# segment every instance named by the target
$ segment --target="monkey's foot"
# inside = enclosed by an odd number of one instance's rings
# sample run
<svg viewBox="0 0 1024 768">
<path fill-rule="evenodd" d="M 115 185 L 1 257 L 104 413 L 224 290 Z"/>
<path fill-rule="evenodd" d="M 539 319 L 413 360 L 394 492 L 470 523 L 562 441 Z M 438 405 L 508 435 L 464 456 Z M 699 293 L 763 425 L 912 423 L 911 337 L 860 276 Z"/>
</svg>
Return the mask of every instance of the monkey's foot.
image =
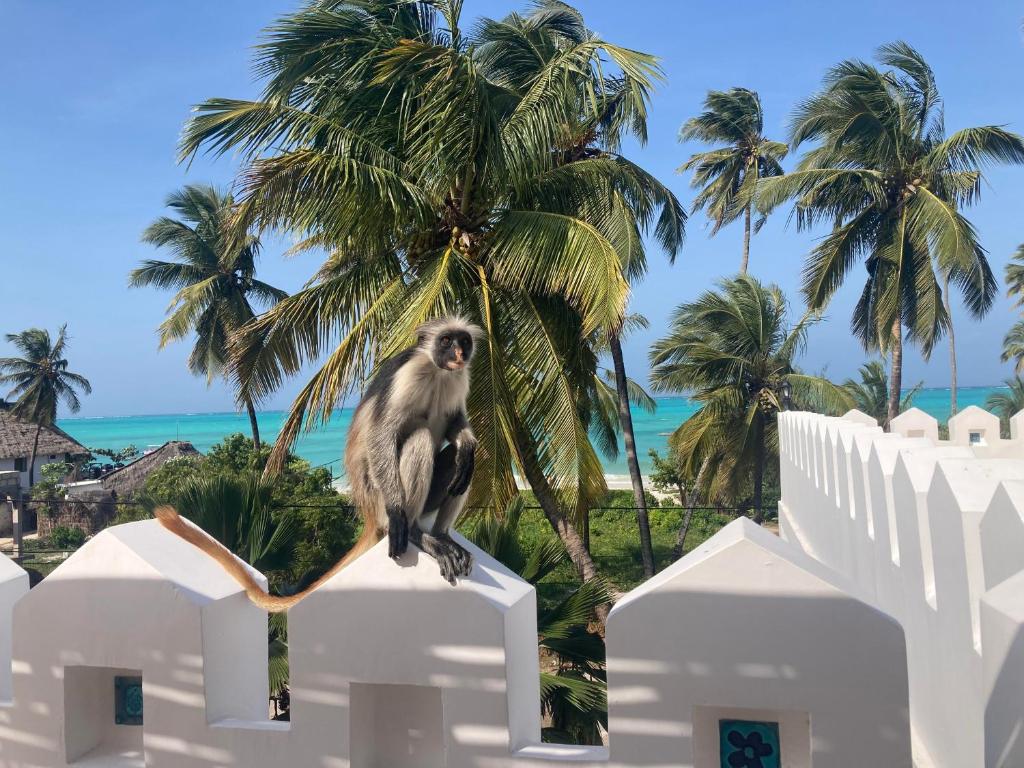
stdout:
<svg viewBox="0 0 1024 768">
<path fill-rule="evenodd" d="M 442 577 L 451 584 L 455 586 L 457 576 L 465 575 L 461 569 L 458 555 L 453 548 L 453 546 L 464 552 L 464 550 L 449 539 L 438 537 L 423 531 L 415 524 L 410 527 L 410 540 L 423 551 L 434 559 L 438 563 Z"/>
<path fill-rule="evenodd" d="M 469 575 L 472 569 L 473 563 L 473 558 L 469 551 L 464 548 L 456 542 L 447 534 L 442 534 L 439 538 L 449 550 L 456 565 L 456 575 L 464 577 Z"/>
<path fill-rule="evenodd" d="M 404 514 L 401 510 L 388 510 L 387 514 L 389 523 L 388 535 L 389 545 L 389 558 L 396 559 L 404 555 L 407 550 L 410 534 L 410 526 Z"/>
</svg>

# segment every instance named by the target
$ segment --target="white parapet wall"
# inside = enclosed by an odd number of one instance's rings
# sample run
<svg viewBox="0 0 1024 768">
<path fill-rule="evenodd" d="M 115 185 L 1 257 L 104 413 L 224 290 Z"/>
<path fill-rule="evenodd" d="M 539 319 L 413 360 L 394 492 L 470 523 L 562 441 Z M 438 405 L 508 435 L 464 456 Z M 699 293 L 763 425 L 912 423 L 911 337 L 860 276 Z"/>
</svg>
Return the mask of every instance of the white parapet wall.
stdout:
<svg viewBox="0 0 1024 768">
<path fill-rule="evenodd" d="M 1024 767 L 1024 442 L 1022 413 L 1011 420 L 1013 439 L 1000 439 L 998 417 L 971 406 L 950 420 L 948 441 L 939 440 L 937 421 L 915 408 L 895 419 L 888 434 L 855 412 L 841 418 L 792 411 L 779 415 L 782 493 L 779 509 L 781 536 L 849 580 L 851 591 L 898 620 L 906 634 L 911 723 L 916 765 L 941 768 Z"/>
<path fill-rule="evenodd" d="M 11 672 L 12 618 L 15 604 L 29 589 L 29 578 L 27 573 L 15 563 L 3 555 L 0 555 L 0 708 L 11 702 Z"/>
<path fill-rule="evenodd" d="M 542 744 L 535 593 L 532 587 L 476 548 L 473 573 L 453 588 L 444 581 L 434 560 L 414 550 L 397 563 L 388 558 L 384 541 L 292 609 L 289 618 L 291 722 L 272 722 L 267 715 L 267 617 L 212 560 L 150 520 L 111 528 L 96 536 L 26 596 L 22 580 L 13 612 L 13 659 L 0 645 L 0 665 L 13 671 L 13 702 L 0 706 L 0 768 L 221 768 L 521 768 L 567 764 L 585 768 L 715 768 L 742 765 L 830 768 L 909 768 L 911 759 L 905 646 L 902 630 L 893 619 L 855 597 L 840 575 L 745 519 L 734 522 L 695 551 L 620 600 L 608 619 L 609 735 L 607 748 Z M 982 620 L 1002 628 L 1020 607 L 1013 594 L 992 603 Z M 11 627 L 9 604 L 0 590 L 4 626 Z"/>
</svg>

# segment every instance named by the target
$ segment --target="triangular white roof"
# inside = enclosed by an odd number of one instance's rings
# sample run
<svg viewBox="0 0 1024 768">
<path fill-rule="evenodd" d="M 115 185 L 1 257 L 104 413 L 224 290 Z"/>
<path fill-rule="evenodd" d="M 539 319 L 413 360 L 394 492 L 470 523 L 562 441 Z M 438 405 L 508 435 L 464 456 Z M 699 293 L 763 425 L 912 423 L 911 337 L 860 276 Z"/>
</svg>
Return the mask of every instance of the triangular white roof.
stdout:
<svg viewBox="0 0 1024 768">
<path fill-rule="evenodd" d="M 650 593 L 662 590 L 674 591 L 677 581 L 680 589 L 687 590 L 692 588 L 693 582 L 688 577 L 721 556 L 731 555 L 731 550 L 744 549 L 740 561 L 758 567 L 780 564 L 801 571 L 810 578 L 804 581 L 814 591 L 837 592 L 849 597 L 854 590 L 841 575 L 744 517 L 732 522 L 693 551 L 620 599 L 612 610 L 612 615 L 621 612 Z M 771 588 L 755 579 L 750 579 L 737 572 L 732 581 L 728 576 L 716 578 L 716 590 L 726 593 L 759 593 Z"/>
<path fill-rule="evenodd" d="M 196 547 L 167 530 L 157 520 L 147 520 L 106 528 L 90 540 L 39 585 L 52 588 L 65 579 L 111 578 L 128 576 L 140 579 L 165 579 L 199 606 L 242 592 L 241 586 L 214 560 Z M 262 576 L 250 568 L 262 580 Z"/>
<path fill-rule="evenodd" d="M 26 572 L 12 560 L 0 553 L 0 583 L 15 579 L 26 574 Z"/>
<path fill-rule="evenodd" d="M 474 563 L 471 575 L 458 579 L 456 585 L 450 585 L 441 575 L 437 562 L 411 544 L 407 553 L 397 562 L 388 557 L 388 543 L 386 538 L 362 555 L 319 588 L 317 592 L 343 591 L 351 588 L 451 593 L 456 591 L 471 592 L 500 610 L 508 609 L 533 593 L 533 587 L 501 563 L 460 536 L 453 534 L 454 538 L 473 555 Z M 315 593 L 298 605 L 316 597 Z"/>
</svg>

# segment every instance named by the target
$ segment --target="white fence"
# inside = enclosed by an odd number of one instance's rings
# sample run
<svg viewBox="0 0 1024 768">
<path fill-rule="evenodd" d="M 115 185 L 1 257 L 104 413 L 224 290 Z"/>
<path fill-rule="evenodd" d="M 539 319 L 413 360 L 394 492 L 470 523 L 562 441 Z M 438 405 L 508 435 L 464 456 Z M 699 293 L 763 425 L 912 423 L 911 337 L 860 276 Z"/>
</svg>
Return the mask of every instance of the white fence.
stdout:
<svg viewBox="0 0 1024 768">
<path fill-rule="evenodd" d="M 1011 420 L 1011 440 L 1000 440 L 998 418 L 972 406 L 950 420 L 948 441 L 939 441 L 937 421 L 915 408 L 894 420 L 891 433 L 884 433 L 871 419 L 855 411 L 839 419 L 807 413 L 782 413 L 779 418 L 782 493 L 780 524 L 783 537 L 846 578 L 851 592 L 897 619 L 906 633 L 911 717 L 915 763 L 945 768 L 1024 767 L 1024 428 L 1024 411 Z"/>
<path fill-rule="evenodd" d="M 753 765 L 828 768 L 905 768 L 911 764 L 905 643 L 897 622 L 849 594 L 834 573 L 792 546 L 743 518 L 618 602 L 608 621 L 609 734 L 607 748 L 542 744 L 534 589 L 479 550 L 472 576 L 450 588 L 430 558 L 412 551 L 399 564 L 388 559 L 384 541 L 290 611 L 291 723 L 267 720 L 267 618 L 210 559 L 151 521 L 115 527 L 100 533 L 28 594 L 22 573 L 0 560 L 0 623 L 13 633 L 13 699 L 0 706 L 0 768 L 126 768 L 187 766 L 249 768 L 512 768 L 569 763 L 582 767 L 651 768 Z M 9 668 L 6 647 L 0 632 L 0 667 Z"/>
</svg>

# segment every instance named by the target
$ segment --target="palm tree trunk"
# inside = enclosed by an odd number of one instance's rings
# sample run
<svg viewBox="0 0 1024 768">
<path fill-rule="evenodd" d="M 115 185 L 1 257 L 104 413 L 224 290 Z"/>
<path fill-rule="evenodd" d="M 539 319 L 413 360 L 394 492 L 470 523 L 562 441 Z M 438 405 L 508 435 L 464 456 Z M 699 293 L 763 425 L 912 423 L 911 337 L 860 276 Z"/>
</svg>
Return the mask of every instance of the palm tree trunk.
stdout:
<svg viewBox="0 0 1024 768">
<path fill-rule="evenodd" d="M 744 224 L 744 236 L 743 251 L 740 272 L 742 274 L 746 274 L 748 269 L 750 239 L 751 235 L 751 211 L 752 203 L 748 203 L 745 209 Z"/>
<path fill-rule="evenodd" d="M 763 507 L 763 482 L 765 466 L 765 454 L 764 415 L 760 411 L 755 415 L 754 476 L 753 503 L 754 509 L 754 522 L 760 525 L 764 520 Z"/>
<path fill-rule="evenodd" d="M 261 443 L 257 418 L 254 406 L 251 400 L 247 398 L 246 403 L 246 406 L 250 422 L 253 442 L 255 452 L 259 452 L 261 447 Z"/>
<path fill-rule="evenodd" d="M 891 342 L 892 346 L 890 379 L 888 404 L 886 421 L 884 426 L 887 432 L 891 423 L 899 414 L 900 410 L 902 379 L 902 360 L 903 356 L 901 326 L 900 320 L 898 318 L 893 325 Z"/>
<path fill-rule="evenodd" d="M 38 445 L 42 424 L 37 422 L 36 426 L 28 470 L 29 474 L 29 489 L 34 485 L 34 466 L 36 462 Z"/>
<path fill-rule="evenodd" d="M 710 458 L 704 458 L 697 476 L 684 502 L 681 495 L 681 500 L 687 508 L 671 554 L 671 561 L 674 562 L 682 557 L 685 552 L 685 540 L 689 530 L 698 498 L 699 490 L 710 462 Z"/>
<path fill-rule="evenodd" d="M 517 443 L 526 479 L 534 493 L 544 514 L 555 533 L 562 542 L 570 559 L 583 581 L 589 581 L 598 577 L 596 566 L 580 534 L 575 527 L 560 511 L 555 495 L 538 463 L 532 440 L 520 429 L 516 432 Z M 596 610 L 597 615 L 602 624 L 606 621 L 609 609 L 608 605 L 601 605 Z"/>
<path fill-rule="evenodd" d="M 950 366 L 951 385 L 950 390 L 950 416 L 956 415 L 958 411 L 958 394 L 956 348 L 954 326 L 951 309 L 949 294 L 949 276 L 948 272 L 944 274 L 943 299 L 947 315 L 949 319 L 949 344 Z"/>
<path fill-rule="evenodd" d="M 645 579 L 654 576 L 655 567 L 648 512 L 646 504 L 643 482 L 638 463 L 633 426 L 628 395 L 627 382 L 620 338 L 615 334 L 611 334 L 609 340 L 614 369 L 618 399 L 618 407 L 620 424 L 623 434 L 626 456 L 633 490 L 640 540 L 642 561 Z"/>
</svg>

